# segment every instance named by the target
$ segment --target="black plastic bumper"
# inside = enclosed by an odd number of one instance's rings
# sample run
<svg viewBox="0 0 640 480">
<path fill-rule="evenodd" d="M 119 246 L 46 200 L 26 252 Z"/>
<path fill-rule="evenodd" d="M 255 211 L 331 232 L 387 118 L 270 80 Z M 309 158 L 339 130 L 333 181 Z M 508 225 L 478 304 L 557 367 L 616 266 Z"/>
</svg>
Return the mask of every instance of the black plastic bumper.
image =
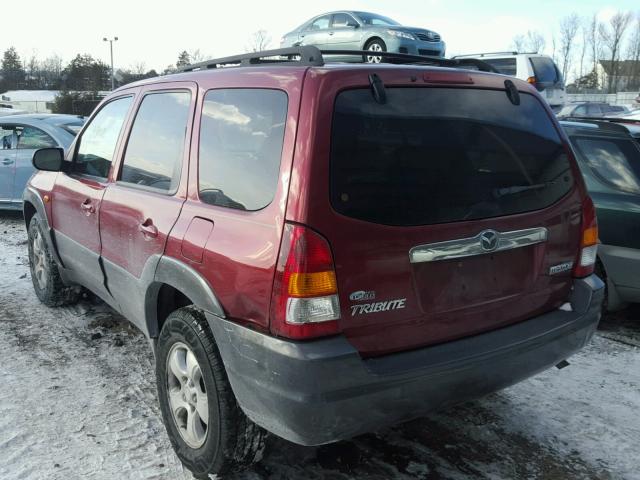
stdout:
<svg viewBox="0 0 640 480">
<path fill-rule="evenodd" d="M 255 423 L 284 438 L 302 445 L 318 445 L 352 437 L 356 435 L 420 416 L 437 408 L 473 399 L 506 387 L 548 368 L 567 358 L 585 345 L 593 335 L 599 321 L 604 285 L 597 276 L 576 280 L 570 300 L 572 311 L 557 310 L 515 325 L 464 339 L 413 351 L 364 360 L 343 336 L 305 343 L 276 339 L 213 316 L 208 317 L 226 367 L 229 379 L 240 406 Z"/>
</svg>

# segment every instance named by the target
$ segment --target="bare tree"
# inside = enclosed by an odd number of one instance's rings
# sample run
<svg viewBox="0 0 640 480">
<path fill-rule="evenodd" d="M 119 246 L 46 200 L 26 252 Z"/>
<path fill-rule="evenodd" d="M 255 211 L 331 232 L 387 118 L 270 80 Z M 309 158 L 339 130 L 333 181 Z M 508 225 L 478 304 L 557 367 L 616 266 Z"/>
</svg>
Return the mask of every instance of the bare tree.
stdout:
<svg viewBox="0 0 640 480">
<path fill-rule="evenodd" d="M 626 57 L 633 62 L 632 64 L 630 88 L 636 89 L 640 89 L 640 11 L 636 16 L 635 20 L 633 23 L 631 37 L 629 41 L 627 54 Z"/>
<path fill-rule="evenodd" d="M 573 13 L 561 19 L 560 24 L 560 50 L 562 61 L 562 76 L 566 79 L 571 67 L 574 43 L 580 24 L 580 20 L 577 14 Z"/>
<path fill-rule="evenodd" d="M 589 48 L 593 67 L 594 83 L 596 88 L 600 85 L 598 71 L 598 63 L 602 56 L 601 37 L 601 24 L 598 19 L 596 14 L 594 13 L 589 22 L 587 29 L 587 33 L 589 44 Z"/>
<path fill-rule="evenodd" d="M 589 48 L 589 40 L 590 18 L 585 19 L 581 20 L 580 30 L 581 34 L 580 53 L 579 67 L 578 78 L 581 79 L 584 77 L 585 73 L 584 68 L 586 55 Z"/>
<path fill-rule="evenodd" d="M 527 51 L 539 53 L 543 51 L 546 45 L 545 37 L 541 33 L 537 31 L 528 31 L 526 37 L 526 47 Z"/>
<path fill-rule="evenodd" d="M 131 73 L 135 75 L 143 75 L 146 71 L 146 63 L 143 61 L 138 61 L 133 64 L 130 69 Z"/>
<path fill-rule="evenodd" d="M 206 55 L 202 53 L 200 49 L 190 50 L 189 54 L 191 62 L 192 63 L 197 63 L 202 62 L 211 58 L 211 56 L 210 55 Z"/>
<path fill-rule="evenodd" d="M 525 44 L 526 40 L 524 35 L 520 34 L 517 35 L 512 38 L 512 45 L 511 43 L 513 50 L 519 52 L 523 52 L 525 49 Z"/>
<path fill-rule="evenodd" d="M 551 35 L 552 54 L 551 56 L 553 60 L 556 65 L 558 63 L 557 52 L 558 48 L 557 47 L 557 36 L 555 30 L 552 30 Z"/>
<path fill-rule="evenodd" d="M 607 89 L 609 93 L 614 93 L 617 89 L 619 62 L 624 36 L 631 22 L 632 16 L 630 12 L 617 12 L 610 20 L 608 25 L 601 25 L 599 31 L 601 35 L 602 41 L 605 47 L 608 51 L 608 65 L 609 65 Z"/>
<path fill-rule="evenodd" d="M 247 51 L 257 52 L 260 51 L 267 50 L 271 44 L 272 38 L 266 30 L 260 29 L 252 34 L 249 40 L 249 44 L 246 48 Z"/>
</svg>

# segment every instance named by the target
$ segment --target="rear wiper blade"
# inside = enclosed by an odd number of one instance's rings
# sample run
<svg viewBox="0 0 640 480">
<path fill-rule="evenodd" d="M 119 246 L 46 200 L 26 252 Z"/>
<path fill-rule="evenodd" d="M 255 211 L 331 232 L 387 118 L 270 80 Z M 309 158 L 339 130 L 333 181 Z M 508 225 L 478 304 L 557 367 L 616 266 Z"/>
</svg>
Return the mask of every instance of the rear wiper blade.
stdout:
<svg viewBox="0 0 640 480">
<path fill-rule="evenodd" d="M 504 196 L 516 194 L 532 190 L 539 190 L 544 188 L 554 183 L 555 182 L 546 182 L 546 183 L 530 185 L 518 185 L 507 187 L 493 189 L 493 194 L 495 198 L 499 198 Z"/>
</svg>

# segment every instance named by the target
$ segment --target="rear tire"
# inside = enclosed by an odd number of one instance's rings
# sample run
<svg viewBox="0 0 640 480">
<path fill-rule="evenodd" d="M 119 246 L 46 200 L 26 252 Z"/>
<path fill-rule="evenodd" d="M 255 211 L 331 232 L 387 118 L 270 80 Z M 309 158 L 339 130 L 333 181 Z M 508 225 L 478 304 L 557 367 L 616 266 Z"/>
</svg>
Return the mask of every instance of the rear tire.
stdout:
<svg viewBox="0 0 640 480">
<path fill-rule="evenodd" d="M 365 50 L 373 52 L 386 52 L 387 48 L 385 42 L 380 39 L 373 39 L 368 42 L 365 46 Z M 366 63 L 378 64 L 383 62 L 383 57 L 379 56 L 371 55 L 365 55 L 362 60 Z"/>
<path fill-rule="evenodd" d="M 178 309 L 170 314 L 162 328 L 157 344 L 156 371 L 159 400 L 164 422 L 170 441 L 177 455 L 185 466 L 198 478 L 206 478 L 210 474 L 221 474 L 239 472 L 261 459 L 265 444 L 266 432 L 249 420 L 239 407 L 230 385 L 214 338 L 208 327 L 206 319 L 202 312 L 193 306 Z"/>
<path fill-rule="evenodd" d="M 28 234 L 28 248 L 29 262 L 31 277 L 34 289 L 37 296 L 41 302 L 48 306 L 53 307 L 68 305 L 75 303 L 80 299 L 81 293 L 81 288 L 76 286 L 68 286 L 64 284 L 60 275 L 57 264 L 52 257 L 39 220 L 35 214 L 29 223 Z"/>
</svg>

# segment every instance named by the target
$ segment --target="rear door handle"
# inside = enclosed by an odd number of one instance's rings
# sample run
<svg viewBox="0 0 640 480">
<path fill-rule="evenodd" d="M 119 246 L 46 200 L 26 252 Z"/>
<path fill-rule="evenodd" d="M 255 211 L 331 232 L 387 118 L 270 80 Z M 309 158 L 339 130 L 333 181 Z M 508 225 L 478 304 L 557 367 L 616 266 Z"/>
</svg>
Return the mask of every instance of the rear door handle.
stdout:
<svg viewBox="0 0 640 480">
<path fill-rule="evenodd" d="M 139 225 L 139 230 L 145 238 L 156 238 L 158 235 L 158 230 L 153 223 L 151 219 L 147 219 L 145 222 Z"/>
<path fill-rule="evenodd" d="M 10 165 L 14 163 L 14 160 L 7 158 L 6 158 L 2 160 L 2 164 L 5 165 Z"/>
<path fill-rule="evenodd" d="M 84 211 L 86 215 L 89 215 L 95 212 L 95 208 L 92 203 L 91 199 L 86 199 L 82 204 L 81 202 L 80 208 Z"/>
</svg>

